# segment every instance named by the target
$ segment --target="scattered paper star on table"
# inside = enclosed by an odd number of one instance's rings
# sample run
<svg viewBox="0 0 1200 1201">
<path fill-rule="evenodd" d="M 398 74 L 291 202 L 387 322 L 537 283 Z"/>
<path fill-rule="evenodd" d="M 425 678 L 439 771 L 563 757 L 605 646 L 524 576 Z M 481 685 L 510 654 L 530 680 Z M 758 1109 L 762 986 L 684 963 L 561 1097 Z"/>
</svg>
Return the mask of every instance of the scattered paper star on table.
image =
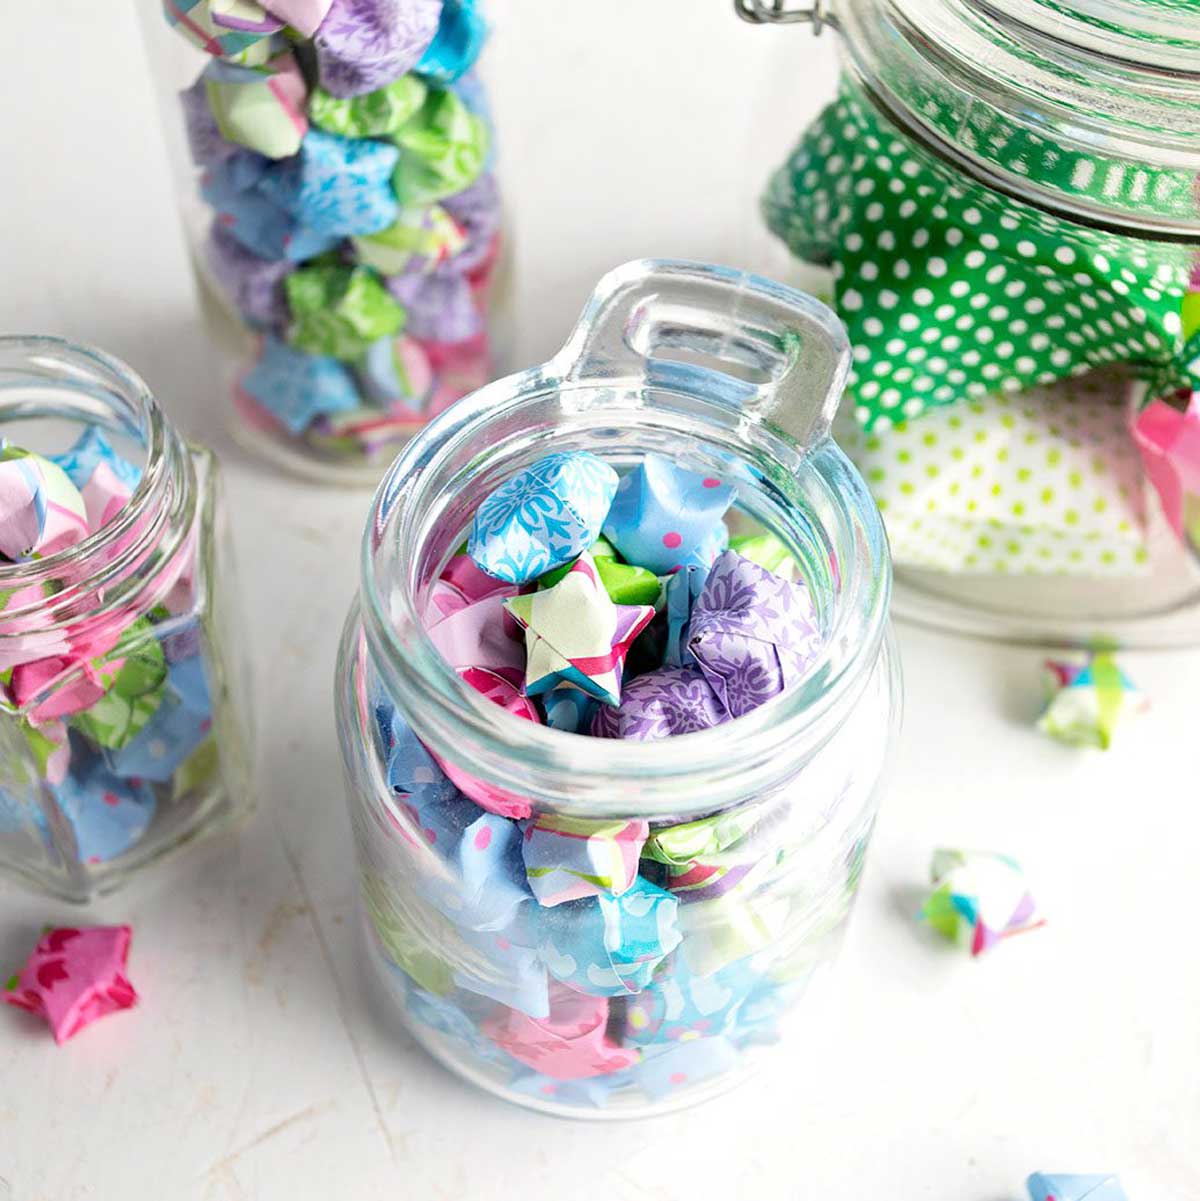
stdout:
<svg viewBox="0 0 1200 1201">
<path fill-rule="evenodd" d="M 935 889 L 918 916 L 950 941 L 968 942 L 973 956 L 978 956 L 996 946 L 1002 939 L 1040 927 L 1044 921 L 1028 888 L 1021 868 L 1013 859 L 997 853 L 941 849 L 934 851 L 930 871 Z"/>
<path fill-rule="evenodd" d="M 1075 746 L 1090 746 L 1104 750 L 1109 749 L 1116 727 L 1127 718 L 1145 711 L 1149 703 L 1118 665 L 1111 653 L 1098 652 L 1063 661 L 1047 660 L 1044 667 L 1044 677 L 1049 700 L 1037 724 L 1040 731 L 1057 740 Z"/>
<path fill-rule="evenodd" d="M 135 1004 L 138 996 L 125 974 L 131 935 L 130 926 L 49 929 L 38 942 L 22 971 L 10 980 L 2 998 L 8 1003 L 43 1017 L 60 1046 L 94 1020 Z"/>
<path fill-rule="evenodd" d="M 620 700 L 622 667 L 631 644 L 655 616 L 653 606 L 616 606 L 603 586 L 590 553 L 583 553 L 559 583 L 544 591 L 505 599 L 504 605 L 526 631 L 527 658 L 525 691 L 528 696 L 548 691 L 560 683 L 569 683 L 609 705 L 617 705 Z"/>
</svg>

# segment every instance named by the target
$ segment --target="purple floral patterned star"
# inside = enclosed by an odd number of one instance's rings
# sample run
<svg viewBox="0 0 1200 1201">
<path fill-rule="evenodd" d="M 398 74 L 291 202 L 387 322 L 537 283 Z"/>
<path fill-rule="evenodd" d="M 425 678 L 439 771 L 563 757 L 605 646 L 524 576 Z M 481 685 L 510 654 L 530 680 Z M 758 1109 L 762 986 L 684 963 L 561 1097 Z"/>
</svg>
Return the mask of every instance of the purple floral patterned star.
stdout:
<svg viewBox="0 0 1200 1201">
<path fill-rule="evenodd" d="M 625 685 L 619 706 L 602 706 L 593 719 L 591 736 L 649 741 L 709 728 L 728 720 L 728 715 L 702 672 L 694 667 L 664 667 L 640 676 Z"/>
<path fill-rule="evenodd" d="M 409 72 L 417 63 L 437 32 L 443 0 L 334 0 L 315 37 L 320 83 L 331 94 L 340 98 L 355 96 L 383 87 Z"/>
<path fill-rule="evenodd" d="M 737 717 L 751 711 L 800 680 L 821 651 L 821 637 L 810 595 L 805 584 L 786 580 L 730 549 L 717 560 L 693 609 L 688 630 L 688 648 L 728 715 Z"/>
</svg>

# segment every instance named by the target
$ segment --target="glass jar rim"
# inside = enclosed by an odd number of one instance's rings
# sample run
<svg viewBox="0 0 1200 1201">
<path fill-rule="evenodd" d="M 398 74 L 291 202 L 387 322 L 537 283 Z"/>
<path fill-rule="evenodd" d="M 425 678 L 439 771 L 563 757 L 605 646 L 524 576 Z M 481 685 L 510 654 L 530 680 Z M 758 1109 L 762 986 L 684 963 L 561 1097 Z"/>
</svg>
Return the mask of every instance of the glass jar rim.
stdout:
<svg viewBox="0 0 1200 1201">
<path fill-rule="evenodd" d="M 80 541 L 40 558 L 14 563 L 0 563 L 0 592 L 13 593 L 70 580 L 69 586 L 52 594 L 53 603 L 35 602 L 24 608 L 0 610 L 0 655 L 9 641 L 52 632 L 132 604 L 128 589 L 114 587 L 118 584 L 136 585 L 138 591 L 154 582 L 155 571 L 146 569 L 149 554 L 159 551 L 158 563 L 169 563 L 188 532 L 195 503 L 194 471 L 182 437 L 164 415 L 147 384 L 127 364 L 97 348 L 48 335 L 0 335 L 0 399 L 8 391 L 53 388 L 109 405 L 109 425 L 115 419 L 144 445 L 146 457 L 138 483 L 118 513 Z M 88 416 L 83 412 L 52 415 L 84 423 Z M 23 416 L 42 417 L 49 415 L 41 404 Z M 120 414 L 104 393 L 120 402 L 126 411 Z M 44 618 L 42 624 L 29 624 L 35 615 Z"/>
<path fill-rule="evenodd" d="M 405 571 L 403 547 L 419 542 L 422 479 L 430 480 L 439 461 L 464 439 L 509 416 L 536 397 L 597 388 L 598 379 L 578 375 L 576 355 L 597 306 L 633 274 L 696 266 L 652 261 L 627 265 L 605 278 L 564 350 L 547 364 L 494 382 L 455 404 L 423 430 L 393 463 L 375 495 L 361 550 L 360 614 L 373 661 L 392 697 L 410 699 L 403 709 L 416 734 L 438 754 L 485 768 L 480 774 L 509 790 L 561 810 L 592 813 L 620 807 L 624 796 L 638 795 L 637 812 L 666 815 L 695 806 L 682 795 L 703 778 L 710 811 L 740 799 L 814 753 L 843 721 L 878 659 L 887 624 L 890 570 L 881 518 L 856 470 L 826 434 L 802 453 L 803 466 L 842 524 L 840 545 L 856 549 L 840 563 L 838 609 L 818 661 L 799 684 L 750 713 L 716 727 L 650 742 L 589 738 L 520 719 L 503 711 L 466 683 L 435 648 L 424 628 L 413 578 L 414 550 Z M 726 269 L 711 269 L 750 280 L 804 306 L 817 305 L 841 329 L 827 308 L 791 289 Z M 781 463 L 801 451 L 783 432 L 765 433 L 776 440 Z M 602 384 L 617 391 L 634 382 L 608 374 Z"/>
<path fill-rule="evenodd" d="M 1119 34 L 1081 18 L 1070 20 L 1063 10 L 1084 12 L 1084 0 L 842 0 L 836 14 L 851 73 L 895 124 L 969 177 L 1068 219 L 1108 227 L 1130 236 L 1195 242 L 1200 229 L 1200 44 L 1186 40 L 1172 51 L 1178 66 L 1165 66 L 1163 45 L 1146 37 Z"/>
</svg>

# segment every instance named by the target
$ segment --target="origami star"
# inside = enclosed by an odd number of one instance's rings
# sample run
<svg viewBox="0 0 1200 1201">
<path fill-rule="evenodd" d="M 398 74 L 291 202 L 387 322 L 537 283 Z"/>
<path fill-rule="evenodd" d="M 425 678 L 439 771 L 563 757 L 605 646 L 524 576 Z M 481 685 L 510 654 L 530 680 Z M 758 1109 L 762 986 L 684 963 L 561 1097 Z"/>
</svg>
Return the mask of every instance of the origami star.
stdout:
<svg viewBox="0 0 1200 1201">
<path fill-rule="evenodd" d="M 1139 413 L 1133 426 L 1133 436 L 1140 450 L 1145 469 L 1160 498 L 1165 515 L 1175 533 L 1200 556 L 1200 391 L 1194 391 L 1189 398 L 1186 411 L 1160 400 L 1155 401 Z"/>
<path fill-rule="evenodd" d="M 112 519 L 123 507 L 140 481 L 141 469 L 116 453 L 96 426 L 89 426 L 68 451 L 49 458 L 64 471 L 83 497 L 89 529 L 95 531 Z"/>
<path fill-rule="evenodd" d="M 130 926 L 111 927 L 61 928 L 48 931 L 38 942 L 22 971 L 10 980 L 2 998 L 8 1003 L 46 1018 L 56 1042 L 61 1045 L 92 1021 L 135 1004 L 138 996 L 125 974 L 131 935 Z"/>
<path fill-rule="evenodd" d="M 713 476 L 689 471 L 658 455 L 648 454 L 635 470 L 623 477 L 603 527 L 604 534 L 625 559 L 662 575 L 691 562 L 707 568 L 729 538 L 721 519 L 736 497 L 736 489 Z"/>
<path fill-rule="evenodd" d="M 52 554 L 82 540 L 89 534 L 85 503 L 77 488 L 57 464 L 41 456 L 3 442 L 0 446 L 0 558 L 15 562 Z"/>
<path fill-rule="evenodd" d="M 76 753 L 65 779 L 51 790 L 74 836 L 78 860 L 87 863 L 107 862 L 126 852 L 142 838 L 156 812 L 156 798 L 150 785 L 141 780 L 121 779 L 111 771 L 101 756 Z"/>
<path fill-rule="evenodd" d="M 596 541 L 619 481 L 616 473 L 604 460 L 584 451 L 548 455 L 495 490 L 484 500 L 474 516 L 467 553 L 481 570 L 509 583 L 525 583 L 579 556 Z"/>
<path fill-rule="evenodd" d="M 648 823 L 642 820 L 596 819 L 578 818 L 554 814 L 540 814 L 525 824 L 522 852 L 528 884 L 541 905 L 548 906 L 602 894 L 620 895 L 630 888 L 637 876 L 639 856 L 649 830 Z"/>
<path fill-rule="evenodd" d="M 320 235 L 340 237 L 377 233 L 394 223 L 401 209 L 389 181 L 401 153 L 394 145 L 372 139 L 349 139 L 310 128 L 303 138 L 299 153 L 273 163 L 264 171 L 258 189 L 262 195 L 295 218 L 300 225 Z"/>
<path fill-rule="evenodd" d="M 1027 1179 L 1027 1187 L 1032 1201 L 1128 1201 L 1116 1175 L 1091 1175 L 1034 1173 Z"/>
<path fill-rule="evenodd" d="M 484 1033 L 511 1056 L 542 1074 L 557 1080 L 575 1080 L 604 1075 L 628 1068 L 639 1059 L 639 1051 L 620 1047 L 607 1037 L 609 1002 L 605 997 L 587 997 L 561 986 L 551 988 L 549 1017 L 537 1020 L 512 1010 L 492 1016 L 483 1025 Z"/>
<path fill-rule="evenodd" d="M 600 539 L 589 549 L 602 583 L 610 598 L 617 604 L 640 605 L 657 605 L 663 591 L 662 582 L 653 572 L 632 564 L 623 563 L 618 557 L 614 548 L 604 539 Z M 571 568 L 566 564 L 540 577 L 539 587 L 548 588 L 560 582 Z"/>
<path fill-rule="evenodd" d="M 1029 891 L 1021 868 L 1012 858 L 996 853 L 938 849 L 933 855 L 930 872 L 935 888 L 919 916 L 947 939 L 960 943 L 968 938 L 972 955 L 977 956 L 993 948 L 1001 939 L 1041 927 L 1044 922 Z"/>
<path fill-rule="evenodd" d="M 151 717 L 128 740 L 109 743 L 105 756 L 112 770 L 120 777 L 164 782 L 171 779 L 177 770 L 207 739 L 212 727 L 212 715 L 203 657 L 198 654 L 173 664 L 169 668 L 161 701 Z"/>
<path fill-rule="evenodd" d="M 353 376 L 346 365 L 333 358 L 306 354 L 268 336 L 264 340 L 257 363 L 239 380 L 241 390 L 294 434 L 299 434 L 320 415 L 348 411 L 359 407 L 360 400 Z"/>
<path fill-rule="evenodd" d="M 504 599 L 504 606 L 526 630 L 527 659 L 525 685 L 526 696 L 551 690 L 560 683 L 570 683 L 609 705 L 619 705 L 624 660 L 634 639 L 647 627 L 654 616 L 653 606 L 615 606 L 604 587 L 590 554 L 583 553 L 562 580 L 552 588 L 532 594 Z"/>
<path fill-rule="evenodd" d="M 1111 653 L 1097 652 L 1069 661 L 1045 661 L 1044 677 L 1048 699 L 1047 705 L 1037 724 L 1042 732 L 1062 742 L 1076 746 L 1090 746 L 1105 750 L 1109 748 L 1117 725 L 1125 718 L 1145 711 L 1149 703 L 1119 667 Z"/>
<path fill-rule="evenodd" d="M 618 897 L 601 892 L 590 898 L 540 909 L 541 925 L 540 955 L 551 975 L 576 990 L 594 996 L 619 996 L 638 992 L 649 983 L 658 964 L 681 943 L 678 919 L 680 907 L 675 897 L 641 877 L 636 877 L 630 887 Z"/>
<path fill-rule="evenodd" d="M 784 579 L 730 549 L 716 561 L 690 613 L 687 648 L 731 717 L 748 713 L 801 679 L 820 651 L 821 636 L 808 587 Z"/>
<path fill-rule="evenodd" d="M 729 716 L 703 673 L 697 667 L 663 667 L 638 676 L 625 687 L 619 705 L 599 707 L 592 721 L 591 734 L 595 737 L 652 740 L 707 729 L 727 721 Z"/>
<path fill-rule="evenodd" d="M 297 154 L 309 125 L 304 114 L 307 88 L 298 64 L 292 54 L 284 54 L 260 69 L 241 67 L 218 60 L 211 63 L 204 73 L 206 95 L 219 132 L 224 139 L 273 159 Z"/>
</svg>

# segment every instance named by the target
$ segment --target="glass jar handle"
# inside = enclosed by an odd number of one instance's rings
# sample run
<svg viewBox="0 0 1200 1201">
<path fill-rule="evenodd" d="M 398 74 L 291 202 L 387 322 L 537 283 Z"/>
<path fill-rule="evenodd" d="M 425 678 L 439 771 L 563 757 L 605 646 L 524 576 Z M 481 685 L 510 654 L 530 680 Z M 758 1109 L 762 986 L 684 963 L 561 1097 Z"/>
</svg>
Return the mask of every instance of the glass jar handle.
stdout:
<svg viewBox="0 0 1200 1201">
<path fill-rule="evenodd" d="M 826 0 L 816 0 L 808 7 L 786 8 L 786 0 L 734 0 L 734 7 L 737 15 L 747 22 L 755 24 L 812 24 L 814 36 L 819 36 L 826 25 L 837 29 L 836 17 L 829 11 Z"/>
<path fill-rule="evenodd" d="M 614 381 L 631 379 L 665 382 L 673 367 L 711 385 L 706 390 L 754 418 L 772 424 L 801 445 L 810 446 L 827 436 L 850 369 L 850 348 L 844 328 L 833 312 L 815 298 L 770 280 L 729 268 L 684 261 L 644 260 L 623 265 L 601 279 L 570 339 L 553 362 L 562 380 Z"/>
</svg>

